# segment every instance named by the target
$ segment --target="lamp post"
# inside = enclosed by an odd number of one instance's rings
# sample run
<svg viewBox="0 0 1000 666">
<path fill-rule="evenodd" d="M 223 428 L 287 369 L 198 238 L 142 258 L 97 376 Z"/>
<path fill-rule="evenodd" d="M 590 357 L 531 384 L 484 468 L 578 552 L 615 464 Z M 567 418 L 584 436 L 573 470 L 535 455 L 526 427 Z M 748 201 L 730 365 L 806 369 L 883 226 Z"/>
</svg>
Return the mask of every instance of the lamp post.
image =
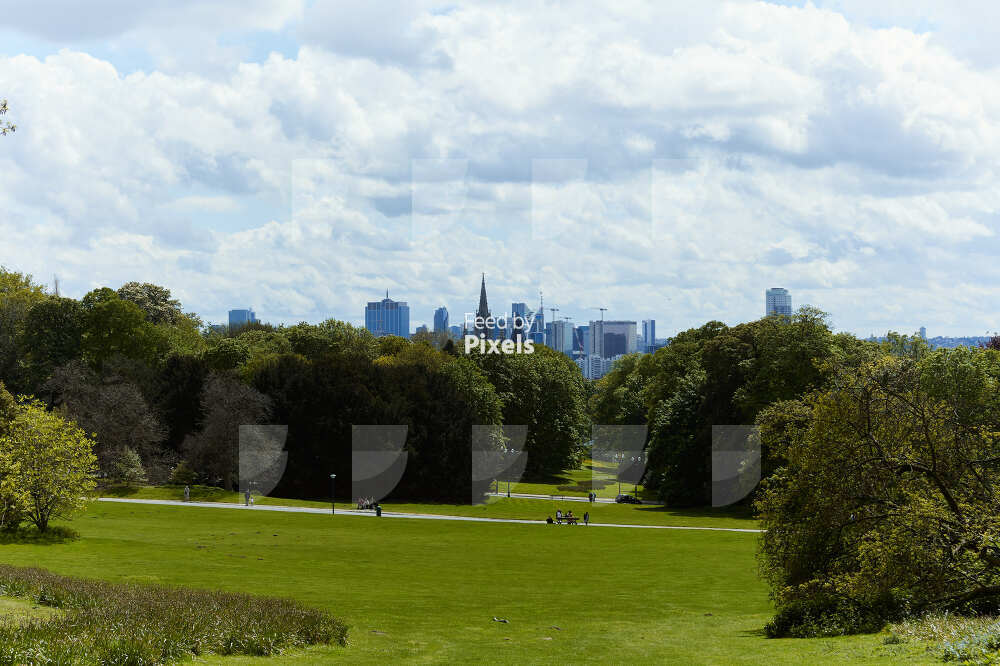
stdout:
<svg viewBox="0 0 1000 666">
<path fill-rule="evenodd" d="M 335 482 L 336 474 L 330 474 L 331 484 L 331 515 L 335 515 Z"/>
</svg>

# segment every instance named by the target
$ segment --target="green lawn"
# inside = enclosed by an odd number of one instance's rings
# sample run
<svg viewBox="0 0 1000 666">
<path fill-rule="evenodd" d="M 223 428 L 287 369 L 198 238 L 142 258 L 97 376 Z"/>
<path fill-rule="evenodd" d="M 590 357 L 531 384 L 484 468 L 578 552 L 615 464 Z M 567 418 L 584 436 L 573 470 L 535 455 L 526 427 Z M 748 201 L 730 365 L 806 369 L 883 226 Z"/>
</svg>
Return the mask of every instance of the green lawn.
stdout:
<svg viewBox="0 0 1000 666">
<path fill-rule="evenodd" d="M 181 507 L 97 503 L 71 525 L 81 534 L 79 540 L 45 544 L 6 543 L 0 547 L 0 560 L 13 564 L 41 566 L 62 574 L 121 580 L 149 581 L 290 597 L 330 610 L 351 624 L 348 648 L 320 648 L 272 661 L 228 659 L 224 663 L 393 663 L 401 661 L 455 663 L 811 663 L 927 660 L 922 648 L 913 644 L 883 645 L 881 636 L 807 640 L 766 640 L 759 632 L 771 613 L 765 587 L 755 574 L 755 535 L 743 533 L 605 528 L 561 528 L 539 525 L 363 518 Z"/>
</svg>

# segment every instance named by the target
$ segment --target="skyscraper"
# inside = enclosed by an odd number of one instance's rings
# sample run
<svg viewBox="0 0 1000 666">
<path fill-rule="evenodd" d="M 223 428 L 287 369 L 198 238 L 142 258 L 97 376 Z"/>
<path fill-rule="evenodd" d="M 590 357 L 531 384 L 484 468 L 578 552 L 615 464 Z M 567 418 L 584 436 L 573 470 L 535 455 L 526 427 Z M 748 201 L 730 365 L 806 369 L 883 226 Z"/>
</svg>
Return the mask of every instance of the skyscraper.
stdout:
<svg viewBox="0 0 1000 666">
<path fill-rule="evenodd" d="M 792 305 L 790 293 L 785 288 L 770 288 L 766 290 L 766 316 L 777 315 L 792 316 Z"/>
<path fill-rule="evenodd" d="M 634 353 L 637 349 L 636 321 L 619 320 L 590 321 L 591 342 L 589 354 L 603 358 L 610 359 L 620 355 Z"/>
<path fill-rule="evenodd" d="M 510 339 L 517 340 L 521 340 L 525 339 L 530 315 L 525 302 L 513 302 L 511 305 L 511 315 L 508 324 L 508 335 Z"/>
<path fill-rule="evenodd" d="M 433 329 L 435 333 L 442 332 L 447 332 L 449 327 L 449 314 L 447 308 L 443 306 L 441 306 L 434 311 Z"/>
<path fill-rule="evenodd" d="M 390 300 L 387 289 L 385 300 L 368 302 L 365 311 L 365 328 L 377 337 L 392 335 L 409 338 L 409 308 L 407 302 L 399 302 Z"/>
<path fill-rule="evenodd" d="M 237 310 L 229 310 L 229 328 L 234 331 L 244 327 L 249 324 L 258 322 L 254 312 L 252 309 L 241 309 Z"/>
<path fill-rule="evenodd" d="M 567 355 L 572 355 L 573 347 L 573 336 L 574 328 L 571 323 L 565 320 L 556 320 L 549 323 L 550 329 L 549 346 L 553 349 L 560 351 Z"/>
<path fill-rule="evenodd" d="M 648 320 L 642 320 L 642 348 L 640 351 L 648 353 L 655 344 L 655 320 L 650 319 Z"/>
</svg>

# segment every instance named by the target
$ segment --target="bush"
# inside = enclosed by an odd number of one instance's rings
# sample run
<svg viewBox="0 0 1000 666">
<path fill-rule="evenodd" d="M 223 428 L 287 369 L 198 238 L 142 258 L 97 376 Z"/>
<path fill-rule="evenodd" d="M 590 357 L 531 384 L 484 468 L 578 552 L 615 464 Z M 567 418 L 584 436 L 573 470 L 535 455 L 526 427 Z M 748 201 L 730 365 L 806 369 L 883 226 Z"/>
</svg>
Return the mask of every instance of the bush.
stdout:
<svg viewBox="0 0 1000 666">
<path fill-rule="evenodd" d="M 268 656 L 279 654 L 285 649 L 332 643 L 346 645 L 347 625 L 323 611 L 308 608 L 290 600 L 255 597 L 249 595 L 140 584 L 116 584 L 59 576 L 43 570 L 0 565 L 0 596 L 28 598 L 37 604 L 65 610 L 55 617 L 14 624 L 0 622 L 0 666 L 28 663 L 158 664 L 186 659 L 201 654 Z"/>
<path fill-rule="evenodd" d="M 186 486 L 193 485 L 198 479 L 197 474 L 188 466 L 187 462 L 183 460 L 175 466 L 170 475 L 168 482 L 173 485 Z"/>
<path fill-rule="evenodd" d="M 765 627 L 765 634 L 770 638 L 792 637 L 801 638 L 838 636 L 859 633 L 872 633 L 878 631 L 886 624 L 880 613 L 872 609 L 865 609 L 851 603 L 830 597 L 819 596 L 809 599 L 797 600 L 780 607 L 774 618 Z"/>
</svg>

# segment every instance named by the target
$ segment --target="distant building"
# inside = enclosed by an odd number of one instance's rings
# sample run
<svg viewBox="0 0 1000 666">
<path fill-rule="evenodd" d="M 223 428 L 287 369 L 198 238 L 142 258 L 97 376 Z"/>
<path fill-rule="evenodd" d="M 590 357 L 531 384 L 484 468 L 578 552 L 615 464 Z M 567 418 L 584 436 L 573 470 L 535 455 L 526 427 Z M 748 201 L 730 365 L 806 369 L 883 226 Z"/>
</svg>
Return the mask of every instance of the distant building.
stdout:
<svg viewBox="0 0 1000 666">
<path fill-rule="evenodd" d="M 655 336 L 655 320 L 650 319 L 646 320 L 642 320 L 642 351 L 647 353 L 652 351 L 652 347 L 654 347 L 656 339 Z"/>
<path fill-rule="evenodd" d="M 524 302 L 513 302 L 511 305 L 511 314 L 507 329 L 507 335 L 509 339 L 518 340 L 524 340 L 527 336 L 528 322 L 530 318 L 529 310 Z"/>
<path fill-rule="evenodd" d="M 792 316 L 792 303 L 790 294 L 787 289 L 781 288 L 770 288 L 766 290 L 766 316 L 777 315 Z"/>
<path fill-rule="evenodd" d="M 573 335 L 574 327 L 568 322 L 564 320 L 557 320 L 550 323 L 549 334 L 549 347 L 564 353 L 568 355 L 572 355 L 573 349 Z"/>
<path fill-rule="evenodd" d="M 416 333 L 429 333 L 429 329 L 426 325 L 422 324 L 416 328 Z"/>
<path fill-rule="evenodd" d="M 387 290 L 385 299 L 368 303 L 365 310 L 365 328 L 377 337 L 392 335 L 409 338 L 409 308 L 407 302 L 401 302 L 390 300 Z"/>
<path fill-rule="evenodd" d="M 589 326 L 586 325 L 582 326 L 574 327 L 574 334 L 573 347 L 574 351 L 584 354 L 588 354 L 587 343 L 588 345 Z"/>
<path fill-rule="evenodd" d="M 926 327 L 922 326 L 921 326 L 919 330 L 919 337 L 925 340 L 927 339 L 926 331 Z"/>
<path fill-rule="evenodd" d="M 584 325 L 578 327 L 580 346 L 580 351 L 585 355 L 590 355 L 593 353 L 592 334 L 591 325 Z"/>
<path fill-rule="evenodd" d="M 475 319 L 471 333 L 478 336 L 485 335 L 486 338 L 493 339 L 497 336 L 495 327 L 487 325 L 487 321 L 491 316 L 488 305 L 485 281 L 485 272 L 482 277 L 479 305 L 475 315 Z"/>
<path fill-rule="evenodd" d="M 591 342 L 590 355 L 608 359 L 637 351 L 636 321 L 606 320 L 605 321 L 590 321 Z"/>
<path fill-rule="evenodd" d="M 462 338 L 463 332 L 462 326 L 457 325 L 449 326 L 448 331 L 453 339 L 458 340 Z"/>
<path fill-rule="evenodd" d="M 255 313 L 252 309 L 242 309 L 238 310 L 229 310 L 229 326 L 230 330 L 237 330 L 253 323 L 258 323 Z"/>
<path fill-rule="evenodd" d="M 599 379 L 606 375 L 610 371 L 613 366 L 613 359 L 605 359 L 591 355 L 588 356 L 581 356 L 574 359 L 574 361 L 581 370 L 584 378 L 594 380 Z"/>
<path fill-rule="evenodd" d="M 446 307 L 443 306 L 436 309 L 434 313 L 433 327 L 434 333 L 443 332 L 447 332 L 449 327 L 449 314 Z"/>
</svg>

